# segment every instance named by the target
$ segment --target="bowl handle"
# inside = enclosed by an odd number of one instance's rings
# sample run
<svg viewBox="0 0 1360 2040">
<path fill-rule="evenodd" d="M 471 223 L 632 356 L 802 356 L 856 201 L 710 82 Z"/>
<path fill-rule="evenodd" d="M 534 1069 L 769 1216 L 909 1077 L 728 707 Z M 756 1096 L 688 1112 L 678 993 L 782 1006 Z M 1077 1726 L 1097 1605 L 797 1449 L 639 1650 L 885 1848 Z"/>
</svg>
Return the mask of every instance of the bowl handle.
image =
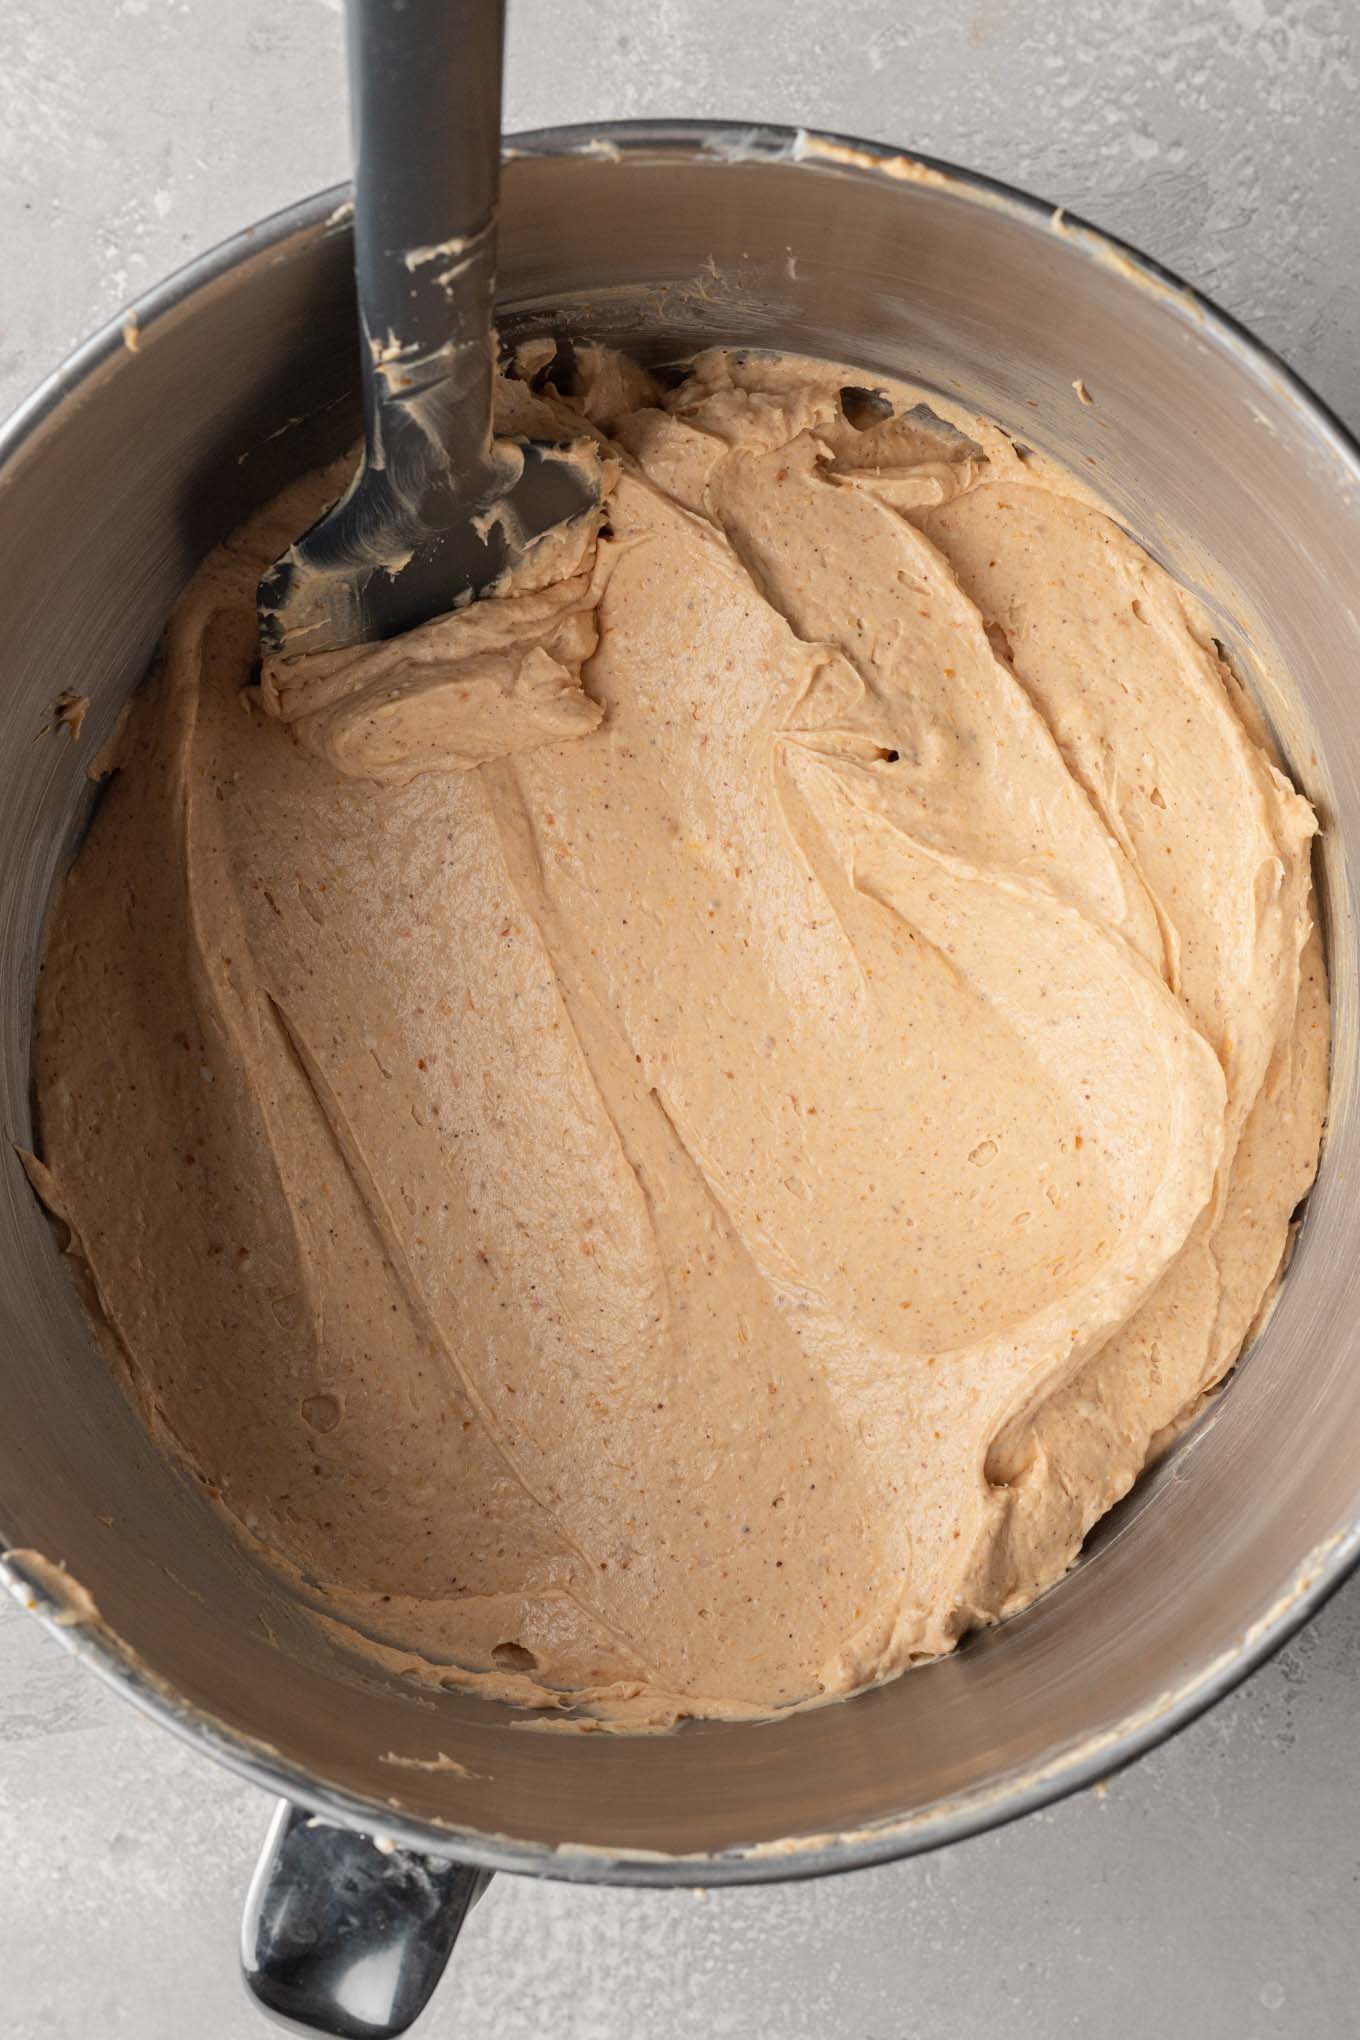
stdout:
<svg viewBox="0 0 1360 2040">
<path fill-rule="evenodd" d="M 242 1964 L 248 1988 L 263 2007 L 291 2030 L 335 2036 L 335 2040 L 382 2040 L 404 2033 L 424 2008 L 443 1971 L 465 1919 L 491 1880 L 489 1873 L 373 1840 L 285 1800 L 279 1802 L 247 1897 L 242 1929 Z"/>
</svg>

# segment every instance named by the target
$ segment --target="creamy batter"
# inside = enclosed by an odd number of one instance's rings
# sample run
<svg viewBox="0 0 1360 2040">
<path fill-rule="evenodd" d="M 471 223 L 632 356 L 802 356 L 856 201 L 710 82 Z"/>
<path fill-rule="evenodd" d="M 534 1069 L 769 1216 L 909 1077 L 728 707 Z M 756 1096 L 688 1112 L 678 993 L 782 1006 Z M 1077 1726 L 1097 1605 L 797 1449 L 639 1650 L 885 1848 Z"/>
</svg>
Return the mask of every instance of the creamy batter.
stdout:
<svg viewBox="0 0 1360 2040">
<path fill-rule="evenodd" d="M 337 487 L 334 475 L 298 489 L 209 559 L 174 612 L 158 676 L 133 707 L 105 799 L 54 915 L 37 1014 L 42 1195 L 67 1221 L 135 1393 L 156 1428 L 344 1639 L 414 1677 L 643 1727 L 690 1715 L 759 1715 L 878 1682 L 1028 1602 L 1068 1567 L 1088 1530 L 1222 1379 L 1271 1296 L 1318 1156 L 1329 1016 L 1309 893 L 1313 812 L 1282 775 L 1194 603 L 1079 489 L 983 421 L 811 362 L 715 353 L 666 393 L 618 360 L 583 358 L 572 397 L 507 380 L 502 426 L 603 440 L 607 522 L 557 546 L 517 588 L 384 646 L 256 669 L 255 580 Z"/>
</svg>

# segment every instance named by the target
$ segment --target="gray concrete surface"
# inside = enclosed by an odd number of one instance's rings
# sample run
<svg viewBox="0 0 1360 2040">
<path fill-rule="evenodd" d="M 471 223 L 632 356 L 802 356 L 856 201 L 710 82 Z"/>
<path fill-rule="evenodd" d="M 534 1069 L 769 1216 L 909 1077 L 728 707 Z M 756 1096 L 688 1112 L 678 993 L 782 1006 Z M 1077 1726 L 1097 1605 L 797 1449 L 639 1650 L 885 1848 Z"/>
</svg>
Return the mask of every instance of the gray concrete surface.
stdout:
<svg viewBox="0 0 1360 2040">
<path fill-rule="evenodd" d="M 1360 1582 L 1351 1583 L 1289 1650 L 1202 1723 L 1107 1788 L 942 1856 L 820 1885 L 696 1897 L 587 1891 L 501 1880 L 475 1918 L 421 2035 L 574 2040 L 965 2040 L 1158 2035 L 1168 2040 L 1344 2040 L 1360 2031 Z M 916 145 L 1020 182 L 1121 232 L 1213 292 L 1285 353 L 1353 425 L 1360 425 L 1360 11 L 1348 0 L 790 0 L 512 0 L 508 124 L 675 113 L 809 122 Z M 0 0 L 0 408 L 9 408 L 82 334 L 171 267 L 249 220 L 344 174 L 339 0 Z M 0 2033 L 10 2040 L 246 2040 L 266 2030 L 242 1998 L 234 1967 L 238 1908 L 267 1811 L 265 1799 L 141 1722 L 8 1604 L 0 1614 Z"/>
</svg>

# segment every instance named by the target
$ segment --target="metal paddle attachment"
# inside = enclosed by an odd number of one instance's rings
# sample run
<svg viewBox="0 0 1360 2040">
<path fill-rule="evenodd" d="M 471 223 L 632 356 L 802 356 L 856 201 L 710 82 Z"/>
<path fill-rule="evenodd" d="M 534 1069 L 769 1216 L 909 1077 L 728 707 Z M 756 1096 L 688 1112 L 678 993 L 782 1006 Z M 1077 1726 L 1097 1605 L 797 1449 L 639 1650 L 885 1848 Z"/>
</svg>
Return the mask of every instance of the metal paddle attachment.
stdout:
<svg viewBox="0 0 1360 2040">
<path fill-rule="evenodd" d="M 493 439 L 494 328 L 504 0 L 348 0 L 348 49 L 355 152 L 355 260 L 362 337 L 365 449 L 360 471 L 341 500 L 294 543 L 260 583 L 258 600 L 263 647 L 286 655 L 331 649 L 397 635 L 490 589 L 533 541 L 598 504 L 598 477 L 578 452 L 538 442 Z"/>
</svg>

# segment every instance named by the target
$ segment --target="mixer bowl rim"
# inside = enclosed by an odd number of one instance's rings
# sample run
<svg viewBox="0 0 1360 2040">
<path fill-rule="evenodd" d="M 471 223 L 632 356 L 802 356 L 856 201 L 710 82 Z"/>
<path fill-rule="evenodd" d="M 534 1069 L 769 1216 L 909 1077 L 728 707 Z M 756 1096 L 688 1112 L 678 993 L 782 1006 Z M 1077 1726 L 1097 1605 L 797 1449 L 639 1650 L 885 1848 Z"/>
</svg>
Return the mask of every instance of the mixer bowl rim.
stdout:
<svg viewBox="0 0 1360 2040">
<path fill-rule="evenodd" d="M 1360 1563 L 1359 1513 L 1350 1524 L 1300 1560 L 1269 1610 L 1227 1651 L 1135 1716 L 1055 1754 L 1039 1767 L 859 1831 L 809 1836 L 709 1854 L 666 1855 L 644 1851 L 527 1842 L 414 1817 L 325 1783 L 164 1688 L 109 1631 L 72 1619 L 47 1579 L 27 1570 L 20 1552 L 0 1553 L 0 1583 L 68 1649 L 150 1718 L 246 1779 L 344 1825 L 429 1854 L 451 1857 L 488 1870 L 630 1886 L 715 1886 L 796 1880 L 879 1864 L 947 1845 L 999 1826 L 1111 1776 L 1207 1712 L 1294 1635 Z M 796 164 L 824 175 L 940 190 L 997 211 L 1024 229 L 1060 233 L 1088 262 L 1115 267 L 1132 286 L 1151 290 L 1171 315 L 1194 324 L 1272 394 L 1291 402 L 1360 489 L 1360 443 L 1300 376 L 1243 325 L 1173 271 L 1084 219 L 1000 180 L 933 157 L 831 131 L 733 120 L 585 122 L 506 135 L 506 160 L 583 155 L 606 163 L 634 158 Z M 0 425 L 0 506 L 8 476 L 35 435 L 123 349 L 136 349 L 150 326 L 251 259 L 302 234 L 349 231 L 349 185 L 339 183 L 276 212 L 217 243 L 138 297 L 71 353 Z"/>
</svg>

